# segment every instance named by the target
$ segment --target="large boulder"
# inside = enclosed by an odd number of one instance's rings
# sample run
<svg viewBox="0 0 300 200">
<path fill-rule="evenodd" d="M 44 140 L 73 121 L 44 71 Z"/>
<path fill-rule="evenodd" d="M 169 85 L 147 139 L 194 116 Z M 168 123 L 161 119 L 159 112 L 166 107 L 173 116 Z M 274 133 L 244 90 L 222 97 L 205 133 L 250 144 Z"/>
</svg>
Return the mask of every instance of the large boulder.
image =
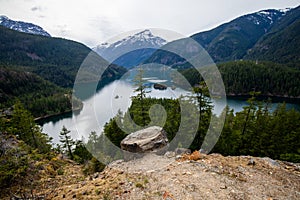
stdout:
<svg viewBox="0 0 300 200">
<path fill-rule="evenodd" d="M 167 135 L 166 131 L 161 127 L 157 126 L 153 126 L 145 129 L 140 130 L 136 132 L 129 134 L 126 138 L 121 141 L 121 149 L 133 153 L 141 153 L 152 152 L 160 154 L 164 153 L 168 146 L 168 142 Z"/>
</svg>

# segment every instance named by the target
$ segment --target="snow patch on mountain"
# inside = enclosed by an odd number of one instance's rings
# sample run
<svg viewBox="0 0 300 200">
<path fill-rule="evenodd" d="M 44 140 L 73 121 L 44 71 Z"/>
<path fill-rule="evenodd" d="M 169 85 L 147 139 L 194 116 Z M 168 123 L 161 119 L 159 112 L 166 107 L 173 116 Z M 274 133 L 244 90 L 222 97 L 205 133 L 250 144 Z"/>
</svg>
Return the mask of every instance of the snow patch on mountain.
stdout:
<svg viewBox="0 0 300 200">
<path fill-rule="evenodd" d="M 293 8 L 286 8 L 284 9 L 279 9 L 279 11 L 286 14 L 288 12 Z"/>
<path fill-rule="evenodd" d="M 270 26 L 276 21 L 285 15 L 290 9 L 288 7 L 287 9 L 283 9 L 275 10 L 276 9 L 263 10 L 252 14 L 246 15 L 247 19 L 253 23 L 257 25 L 264 26 Z"/>
<path fill-rule="evenodd" d="M 16 21 L 12 20 L 7 17 L 2 15 L 1 17 L 0 15 L 0 25 L 1 25 L 10 29 L 15 30 L 21 32 L 32 34 L 45 36 L 50 37 L 52 36 L 42 28 L 40 26 L 30 23 L 20 21 Z"/>
</svg>

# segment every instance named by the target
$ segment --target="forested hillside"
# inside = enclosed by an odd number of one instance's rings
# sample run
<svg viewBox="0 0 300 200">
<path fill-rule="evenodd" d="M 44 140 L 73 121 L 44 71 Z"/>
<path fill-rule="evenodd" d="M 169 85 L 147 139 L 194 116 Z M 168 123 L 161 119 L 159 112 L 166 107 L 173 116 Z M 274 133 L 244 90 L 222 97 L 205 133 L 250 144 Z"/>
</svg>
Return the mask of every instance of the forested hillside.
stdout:
<svg viewBox="0 0 300 200">
<path fill-rule="evenodd" d="M 300 27 L 300 7 L 298 7 L 293 9 L 284 11 L 280 10 L 265 10 L 239 17 L 227 23 L 225 23 L 211 30 L 197 33 L 191 36 L 191 38 L 198 42 L 208 53 L 216 64 L 231 61 L 240 60 L 269 61 L 286 65 L 287 66 L 299 69 L 300 58 L 299 53 L 300 41 L 299 37 Z M 157 63 L 167 65 L 177 69 L 184 69 L 192 66 L 182 58 L 170 52 L 158 49 L 145 63 Z M 194 48 L 187 43 L 180 49 L 186 49 L 185 55 Z M 165 45 L 166 47 L 171 44 L 173 45 L 177 43 L 180 44 L 180 40 L 175 40 Z"/>
<path fill-rule="evenodd" d="M 12 66 L 10 65 L 28 67 L 27 69 L 56 84 L 65 87 L 72 87 L 72 86 L 76 72 L 81 63 L 90 51 L 87 47 L 79 43 L 57 38 L 53 38 L 17 32 L 18 31 L 11 30 L 1 26 L 0 29 L 1 38 L 0 39 L 1 43 L 0 48 L 0 64 L 7 66 Z"/>
<path fill-rule="evenodd" d="M 235 19 L 216 28 L 209 31 L 199 33 L 191 36 L 195 40 L 205 48 L 215 62 L 221 62 L 239 59 L 243 58 L 246 54 L 248 49 L 254 46 L 254 45 L 259 39 L 261 37 L 272 28 L 281 17 L 283 17 L 284 13 L 278 10 L 266 10 L 242 16 Z"/>
<path fill-rule="evenodd" d="M 4 67 L 0 67 L 0 94 L 1 92 L 0 101 L 0 110 L 11 107 L 18 99 L 23 102 L 27 109 L 30 110 L 35 117 L 43 116 L 52 114 L 65 112 L 70 111 L 72 107 L 71 102 L 71 90 L 61 88 L 50 82 L 45 80 L 38 76 L 32 73 L 28 72 L 17 71 L 8 69 Z"/>
<path fill-rule="evenodd" d="M 0 41 L 0 64 L 9 67 L 16 67 L 21 68 L 25 71 L 30 71 L 55 84 L 62 87 L 73 87 L 75 77 L 79 68 L 84 60 L 91 51 L 91 49 L 80 43 L 64 39 L 47 37 L 23 33 L 8 29 L 4 27 L 0 26 L 0 32 L 1 36 Z M 114 65 L 112 71 L 110 68 L 103 74 L 103 78 L 115 79 L 116 76 L 120 76 L 120 74 L 124 73 L 124 69 Z M 97 61 L 99 66 L 107 66 L 109 63 L 99 56 Z M 96 76 L 92 72 L 89 76 Z"/>
<path fill-rule="evenodd" d="M 127 70 L 115 65 L 111 65 L 106 61 L 84 45 L 77 42 L 58 38 L 54 38 L 37 35 L 22 33 L 0 26 L 0 78 L 1 76 L 0 89 L 1 93 L 0 100 L 0 109 L 8 108 L 14 104 L 16 99 L 19 99 L 34 116 L 37 117 L 71 111 L 71 101 L 72 93 L 71 89 L 74 84 L 76 74 L 85 58 L 89 55 L 94 59 L 90 69 L 86 70 L 84 75 L 81 80 L 85 82 L 99 80 L 99 85 L 102 86 L 106 83 L 110 82 L 122 76 Z M 103 74 L 100 80 L 96 72 L 98 68 L 109 66 Z M 81 103 L 77 102 L 78 109 Z"/>
<path fill-rule="evenodd" d="M 266 60 L 286 64 L 291 67 L 300 69 L 300 58 L 299 54 L 300 50 L 300 39 L 299 35 L 300 31 L 300 6 L 288 12 L 285 16 L 276 23 L 273 28 L 258 41 L 253 48 L 251 48 L 245 58 L 249 59 L 258 60 Z"/>
<path fill-rule="evenodd" d="M 260 91 L 262 96 L 272 96 L 298 98 L 300 97 L 300 71 L 296 69 L 290 68 L 283 65 L 270 62 L 259 62 L 257 63 L 253 61 L 233 61 L 227 63 L 219 64 L 217 65 L 219 69 L 222 76 L 226 91 L 227 96 L 233 96 L 248 95 L 249 91 Z M 180 70 L 180 73 L 182 73 L 192 85 L 196 85 L 202 80 L 200 73 L 193 68 L 189 68 L 191 69 Z"/>
</svg>

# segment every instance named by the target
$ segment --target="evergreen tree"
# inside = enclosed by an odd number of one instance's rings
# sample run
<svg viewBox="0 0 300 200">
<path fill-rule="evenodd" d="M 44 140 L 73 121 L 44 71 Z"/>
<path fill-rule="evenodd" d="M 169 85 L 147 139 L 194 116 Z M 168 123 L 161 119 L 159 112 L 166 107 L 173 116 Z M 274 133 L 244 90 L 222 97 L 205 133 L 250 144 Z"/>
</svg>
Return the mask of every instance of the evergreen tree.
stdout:
<svg viewBox="0 0 300 200">
<path fill-rule="evenodd" d="M 86 148 L 83 142 L 81 141 L 83 140 L 78 140 L 77 142 L 76 140 L 75 148 L 73 153 L 74 159 L 75 161 L 81 164 L 83 164 L 87 161 L 92 159 L 93 156 L 91 154 Z"/>
<path fill-rule="evenodd" d="M 22 140 L 28 145 L 34 149 L 38 149 L 40 153 L 46 153 L 50 151 L 52 146 L 48 143 L 50 143 L 52 138 L 49 138 L 48 135 L 44 134 L 41 129 L 35 122 L 33 117 L 30 112 L 26 110 L 23 106 L 20 101 L 17 101 L 15 105 L 14 104 L 14 108 L 11 120 L 8 120 L 9 124 L 7 129 L 8 133 L 16 135 L 18 139 Z"/>
<path fill-rule="evenodd" d="M 15 134 L 18 138 L 22 140 L 26 143 L 35 148 L 37 148 L 37 141 L 34 133 L 34 129 L 36 125 L 34 121 L 33 117 L 23 106 L 20 101 L 17 101 L 15 105 L 14 104 L 14 108 L 11 121 L 12 129 L 11 128 L 11 133 Z"/>
<path fill-rule="evenodd" d="M 195 95 L 196 101 L 198 106 L 199 116 L 199 123 L 198 130 L 192 143 L 190 146 L 191 149 L 194 150 L 200 149 L 205 136 L 210 122 L 212 106 L 211 104 L 209 90 L 205 82 L 201 81 L 198 86 L 193 87 L 193 91 Z"/>
<path fill-rule="evenodd" d="M 133 91 L 137 93 L 137 95 L 132 97 L 133 99 L 137 99 L 139 101 L 140 111 L 140 116 L 142 119 L 141 126 L 146 126 L 146 117 L 147 115 L 145 107 L 144 99 L 146 98 L 146 94 L 148 93 L 146 90 L 147 86 L 145 85 L 145 81 L 143 78 L 144 72 L 142 68 L 140 66 L 137 70 L 137 73 L 133 81 L 134 81 L 134 86 L 137 88 Z"/>
<path fill-rule="evenodd" d="M 209 101 L 210 93 L 209 95 L 209 90 L 205 82 L 203 81 L 201 81 L 199 85 L 194 87 L 193 86 L 193 91 L 196 96 L 196 98 L 198 105 L 200 116 L 200 121 L 202 117 L 202 116 L 205 112 L 209 112 L 211 110 L 212 106 L 210 104 L 212 103 Z"/>
<path fill-rule="evenodd" d="M 75 142 L 71 137 L 69 134 L 71 132 L 64 126 L 63 125 L 62 131 L 60 133 L 60 141 L 62 144 L 62 148 L 66 150 L 64 151 L 67 151 L 67 153 L 70 157 L 70 159 L 74 159 L 74 158 L 73 154 L 72 149 L 75 144 Z"/>
<path fill-rule="evenodd" d="M 116 121 L 118 117 L 119 116 L 114 117 L 116 118 L 110 119 L 109 123 L 106 123 L 104 127 L 104 132 L 106 137 L 115 145 L 119 147 L 120 147 L 120 142 L 126 137 L 126 133 L 123 132 L 119 127 Z"/>
</svg>

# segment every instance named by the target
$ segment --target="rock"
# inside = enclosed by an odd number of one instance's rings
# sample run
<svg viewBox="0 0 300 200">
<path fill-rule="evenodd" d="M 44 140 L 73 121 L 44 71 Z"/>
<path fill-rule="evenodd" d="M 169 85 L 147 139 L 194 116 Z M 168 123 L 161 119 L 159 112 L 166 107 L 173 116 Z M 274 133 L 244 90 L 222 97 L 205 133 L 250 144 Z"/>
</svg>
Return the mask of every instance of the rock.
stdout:
<svg viewBox="0 0 300 200">
<path fill-rule="evenodd" d="M 192 173 L 188 171 L 186 171 L 181 174 L 183 175 L 192 175 Z"/>
<path fill-rule="evenodd" d="M 194 151 L 191 155 L 185 156 L 188 160 L 191 160 L 196 161 L 204 158 L 205 156 L 198 151 Z"/>
<path fill-rule="evenodd" d="M 176 156 L 175 152 L 169 151 L 167 151 L 164 156 L 168 158 L 171 158 Z"/>
<path fill-rule="evenodd" d="M 94 173 L 92 178 L 95 179 L 97 179 L 99 177 L 99 173 L 97 172 L 95 173 Z"/>
<path fill-rule="evenodd" d="M 121 149 L 122 149 L 129 152 L 135 153 L 139 153 L 154 152 L 160 154 L 166 152 L 162 152 L 168 145 L 168 141 L 166 132 L 164 131 L 162 127 L 154 126 L 144 129 L 140 130 L 129 135 L 124 139 L 121 142 Z"/>
<path fill-rule="evenodd" d="M 187 189 L 192 192 L 194 192 L 196 188 L 197 187 L 193 184 L 189 184 L 188 186 L 187 184 Z"/>
<path fill-rule="evenodd" d="M 209 152 L 205 151 L 207 150 L 201 149 L 198 151 L 202 154 L 207 154 Z"/>
<path fill-rule="evenodd" d="M 176 148 L 175 150 L 175 154 L 178 155 L 187 154 L 191 154 L 191 150 L 190 149 L 182 148 Z"/>
<path fill-rule="evenodd" d="M 247 165 L 253 165 L 254 167 L 255 163 L 255 162 L 253 158 L 252 158 L 249 160 Z"/>
<path fill-rule="evenodd" d="M 220 187 L 220 189 L 227 189 L 227 186 L 225 184 L 221 184 Z"/>
<path fill-rule="evenodd" d="M 175 158 L 175 160 L 179 160 L 183 158 L 182 157 L 181 155 L 177 155 Z"/>
<path fill-rule="evenodd" d="M 279 167 L 280 166 L 278 162 L 268 157 L 266 157 L 262 158 L 262 159 L 271 166 L 274 167 Z"/>
</svg>

